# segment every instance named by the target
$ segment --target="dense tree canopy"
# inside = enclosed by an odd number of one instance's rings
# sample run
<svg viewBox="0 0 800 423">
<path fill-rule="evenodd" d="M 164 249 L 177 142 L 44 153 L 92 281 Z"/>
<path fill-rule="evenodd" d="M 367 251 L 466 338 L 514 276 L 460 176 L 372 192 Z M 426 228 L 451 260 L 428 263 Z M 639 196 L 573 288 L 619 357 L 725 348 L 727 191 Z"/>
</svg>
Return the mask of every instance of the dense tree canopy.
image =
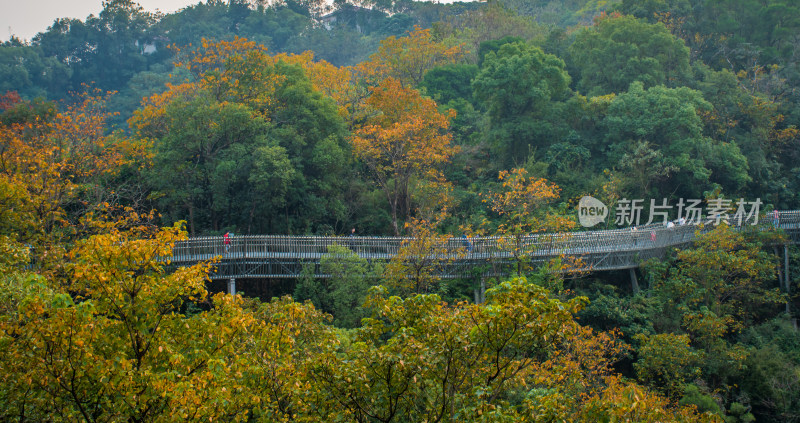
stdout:
<svg viewBox="0 0 800 423">
<path fill-rule="evenodd" d="M 316 92 L 300 67 L 274 60 L 263 51 L 249 49 L 255 46 L 240 39 L 230 43 L 207 44 L 208 52 L 193 57 L 187 65 L 201 82 L 175 86 L 166 93 L 154 96 L 132 121 L 140 136 L 154 139 L 156 163 L 152 172 L 152 179 L 164 211 L 189 222 L 191 232 L 229 228 L 247 232 L 287 232 L 332 229 L 341 217 L 342 204 L 338 194 L 344 182 L 347 147 L 344 143 L 344 124 L 331 101 Z"/>
<path fill-rule="evenodd" d="M 558 119 L 559 105 L 569 94 L 570 77 L 565 70 L 563 61 L 552 55 L 544 53 L 540 48 L 517 42 L 502 45 L 497 52 L 489 52 L 484 59 L 483 66 L 473 83 L 476 98 L 483 103 L 488 110 L 492 126 L 490 134 L 497 150 L 501 152 L 505 165 L 525 161 L 532 148 L 546 147 L 559 136 Z"/>
<path fill-rule="evenodd" d="M 611 156 L 619 157 L 619 168 L 631 170 L 635 187 L 630 190 L 637 195 L 653 194 L 643 184 L 660 184 L 664 187 L 668 186 L 687 197 L 700 197 L 705 192 L 721 186 L 727 192 L 738 192 L 749 181 L 747 163 L 736 144 L 716 141 L 703 135 L 702 121 L 699 114 L 711 107 L 698 92 L 686 88 L 672 89 L 661 86 L 644 90 L 641 83 L 632 83 L 628 92 L 618 95 L 611 101 L 603 123 L 607 129 L 606 144 L 610 148 Z"/>
<path fill-rule="evenodd" d="M 662 24 L 648 24 L 628 16 L 615 16 L 611 15 L 598 20 L 595 26 L 583 30 L 576 35 L 575 41 L 570 48 L 570 56 L 580 73 L 578 89 L 589 94 L 602 94 L 625 92 L 631 82 L 638 81 L 649 87 L 657 85 L 680 86 L 688 80 L 690 70 L 689 65 L 689 49 L 684 45 L 684 41 L 674 36 Z"/>
<path fill-rule="evenodd" d="M 169 14 L 149 13 L 131 0 L 112 0 L 87 19 L 60 18 L 28 42 L 14 38 L 0 45 L 0 386 L 0 421 L 215 421 L 781 421 L 798 421 L 800 350 L 796 326 L 798 253 L 780 230 L 752 231 L 704 227 L 693 246 L 624 273 L 590 272 L 569 255 L 538 269 L 532 264 L 531 232 L 559 239 L 579 230 L 573 205 L 589 194 L 613 208 L 620 199 L 734 201 L 760 201 L 761 211 L 800 208 L 800 73 L 796 0 L 499 1 L 446 4 L 410 1 L 206 1 Z M 179 269 L 162 260 L 185 235 L 253 234 L 340 235 L 352 230 L 358 235 L 408 235 L 392 259 L 361 258 L 347 237 L 327 249 L 319 263 L 309 263 L 299 281 L 258 281 L 260 299 L 208 293 L 212 262 Z M 459 258 L 468 258 L 470 278 L 442 279 L 443 246 L 457 242 Z M 476 253 L 482 236 L 494 236 L 514 260 L 485 260 Z"/>
</svg>

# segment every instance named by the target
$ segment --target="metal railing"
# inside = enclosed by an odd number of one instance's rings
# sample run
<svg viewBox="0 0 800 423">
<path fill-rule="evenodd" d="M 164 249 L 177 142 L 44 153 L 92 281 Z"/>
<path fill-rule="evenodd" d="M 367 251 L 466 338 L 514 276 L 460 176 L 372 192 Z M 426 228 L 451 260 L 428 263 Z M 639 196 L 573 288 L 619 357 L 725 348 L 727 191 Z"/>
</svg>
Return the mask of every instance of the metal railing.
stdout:
<svg viewBox="0 0 800 423">
<path fill-rule="evenodd" d="M 637 267 L 642 259 L 662 256 L 667 249 L 685 247 L 693 241 L 696 233 L 712 230 L 713 226 L 680 225 L 671 227 L 658 224 L 643 227 L 579 232 L 533 234 L 517 238 L 501 237 L 448 238 L 437 247 L 437 260 L 465 264 L 494 261 L 510 261 L 523 256 L 534 262 L 542 262 L 561 256 L 583 258 L 587 267 L 594 270 L 604 270 Z M 236 277 L 298 277 L 301 263 L 317 263 L 334 246 L 344 246 L 367 260 L 388 260 L 395 256 L 403 245 L 414 239 L 406 237 L 386 237 L 350 236 L 346 237 L 312 236 L 246 235 L 230 237 L 230 244 L 226 246 L 221 236 L 194 237 L 176 244 L 170 259 L 174 264 L 183 265 L 220 257 L 218 268 L 225 271 L 218 272 L 215 278 Z M 779 215 L 777 229 L 782 229 L 797 243 L 800 232 L 800 211 L 781 211 Z M 736 228 L 740 230 L 773 230 L 777 228 L 770 214 L 755 225 L 747 224 Z"/>
</svg>

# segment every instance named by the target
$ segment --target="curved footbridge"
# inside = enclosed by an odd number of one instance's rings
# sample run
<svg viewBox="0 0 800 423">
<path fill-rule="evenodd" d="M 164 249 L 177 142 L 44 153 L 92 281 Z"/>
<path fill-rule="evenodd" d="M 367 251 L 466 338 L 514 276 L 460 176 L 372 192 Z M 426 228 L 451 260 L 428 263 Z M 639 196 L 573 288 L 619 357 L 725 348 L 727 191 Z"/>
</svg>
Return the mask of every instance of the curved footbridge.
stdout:
<svg viewBox="0 0 800 423">
<path fill-rule="evenodd" d="M 498 276 L 521 256 L 534 265 L 548 262 L 559 257 L 579 263 L 579 271 L 593 271 L 634 269 L 647 259 L 664 257 L 666 252 L 674 248 L 685 248 L 695 239 L 696 232 L 711 229 L 691 225 L 668 227 L 661 225 L 650 225 L 634 231 L 629 228 L 565 233 L 546 233 L 527 236 L 519 240 L 495 237 L 469 238 L 468 243 L 462 238 L 450 238 L 437 249 L 440 253 L 429 259 L 435 262 L 442 278 L 455 278 L 481 276 Z M 335 245 L 346 247 L 369 261 L 387 261 L 394 257 L 403 244 L 411 239 L 402 237 L 343 237 L 249 235 L 232 237 L 227 253 L 221 236 L 191 238 L 176 245 L 170 259 L 173 265 L 186 265 L 217 258 L 216 271 L 209 276 L 215 280 L 245 278 L 299 278 L 306 266 L 313 265 L 315 277 L 324 278 L 329 276 L 320 271 L 320 259 Z M 800 242 L 800 211 L 781 211 L 777 226 L 785 232 L 790 243 Z M 775 230 L 773 217 L 760 220 L 757 225 L 746 224 L 737 229 L 762 231 Z"/>
</svg>

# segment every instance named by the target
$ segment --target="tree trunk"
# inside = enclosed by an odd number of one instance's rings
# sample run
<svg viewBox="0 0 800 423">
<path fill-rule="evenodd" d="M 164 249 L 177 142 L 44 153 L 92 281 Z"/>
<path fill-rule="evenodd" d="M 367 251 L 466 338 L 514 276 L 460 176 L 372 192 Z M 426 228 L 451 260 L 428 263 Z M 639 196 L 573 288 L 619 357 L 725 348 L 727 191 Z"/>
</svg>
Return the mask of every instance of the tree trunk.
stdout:
<svg viewBox="0 0 800 423">
<path fill-rule="evenodd" d="M 398 217 L 397 208 L 398 210 L 398 192 L 396 180 L 395 179 L 394 189 L 392 192 L 387 185 L 385 192 L 390 206 L 391 211 L 393 231 L 395 236 L 399 236 Z"/>
<path fill-rule="evenodd" d="M 254 213 L 256 206 L 255 200 L 251 206 L 249 216 L 247 228 L 247 232 L 248 234 L 252 233 L 252 229 L 254 217 Z"/>
<path fill-rule="evenodd" d="M 194 212 L 194 208 L 192 203 L 191 202 L 188 204 L 189 218 L 190 232 L 192 236 L 195 236 L 196 232 L 195 233 Z"/>
<path fill-rule="evenodd" d="M 393 206 L 392 209 L 392 224 L 395 237 L 396 236 L 400 236 L 398 224 L 397 210 L 397 206 Z"/>
</svg>

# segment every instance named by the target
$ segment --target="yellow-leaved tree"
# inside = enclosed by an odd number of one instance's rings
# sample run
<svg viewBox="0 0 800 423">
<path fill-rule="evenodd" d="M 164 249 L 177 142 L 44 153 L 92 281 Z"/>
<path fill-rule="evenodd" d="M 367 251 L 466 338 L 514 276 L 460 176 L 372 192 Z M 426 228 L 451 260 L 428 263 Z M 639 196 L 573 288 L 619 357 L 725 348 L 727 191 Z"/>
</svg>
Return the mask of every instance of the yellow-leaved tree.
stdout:
<svg viewBox="0 0 800 423">
<path fill-rule="evenodd" d="M 430 29 L 423 29 L 416 25 L 413 31 L 409 31 L 405 37 L 390 36 L 382 41 L 377 53 L 371 56 L 369 61 L 361 65 L 372 70 L 368 73 L 373 81 L 379 81 L 386 78 L 392 78 L 398 80 L 403 87 L 414 87 L 420 84 L 426 72 L 435 67 L 456 63 L 464 57 L 463 45 L 451 45 L 434 39 Z"/>
<path fill-rule="evenodd" d="M 501 217 L 502 222 L 497 229 L 499 247 L 511 253 L 514 257 L 516 274 L 520 276 L 530 269 L 529 257 L 538 248 L 551 248 L 567 236 L 564 232 L 575 227 L 575 222 L 554 210 L 549 205 L 559 198 L 560 187 L 542 178 L 529 177 L 525 168 L 517 168 L 510 171 L 501 171 L 498 178 L 502 182 L 500 191 L 490 193 L 484 201 L 489 203 L 492 210 Z M 534 238 L 534 234 L 541 234 L 539 238 Z"/>
<path fill-rule="evenodd" d="M 8 274 L 2 277 L 2 308 L 16 310 L 0 315 L 0 343 L 4 352 L 0 361 L 0 402 L 5 406 L 1 419 L 76 421 L 194 421 L 224 418 L 231 420 L 243 420 L 248 409 L 240 404 L 251 400 L 237 395 L 239 370 L 234 367 L 235 343 L 252 320 L 240 308 L 241 299 L 220 294 L 213 298 L 213 307 L 205 310 L 186 308 L 189 303 L 201 303 L 206 300 L 205 283 L 209 265 L 205 264 L 170 271 L 166 260 L 174 243 L 186 236 L 178 226 L 158 230 L 146 225 L 120 231 L 111 224 L 106 233 L 78 241 L 67 257 L 61 274 L 52 279 L 26 274 L 9 279 Z M 11 281 L 22 287 L 12 290 Z"/>
<path fill-rule="evenodd" d="M 409 180 L 416 175 L 423 175 L 437 166 L 446 163 L 458 148 L 450 144 L 452 136 L 447 131 L 455 113 L 452 109 L 446 113 L 439 112 L 436 103 L 432 100 L 421 96 L 418 91 L 404 87 L 397 79 L 387 78 L 379 86 L 371 88 L 371 95 L 366 102 L 378 112 L 368 120 L 366 124 L 355 132 L 352 139 L 355 153 L 358 158 L 364 161 L 369 168 L 374 179 L 384 192 L 391 212 L 394 233 L 399 234 L 398 220 L 401 216 L 408 216 L 410 210 L 409 197 Z"/>
<path fill-rule="evenodd" d="M 353 421 L 502 421 L 527 422 L 571 421 L 669 421 L 682 422 L 715 421 L 708 417 L 699 415 L 690 408 L 675 407 L 661 396 L 613 375 L 612 366 L 625 349 L 613 333 L 598 333 L 577 324 L 572 316 L 586 304 L 584 296 L 565 301 L 551 298 L 547 290 L 521 277 L 501 284 L 487 291 L 486 304 L 446 304 L 436 295 L 418 295 L 405 298 L 387 295 L 385 288 L 374 288 L 366 303 L 372 314 L 338 354 L 321 354 L 311 373 L 318 389 L 308 391 L 318 405 L 316 409 L 320 421 L 348 420 Z"/>
<path fill-rule="evenodd" d="M 117 133 L 108 134 L 106 121 L 111 114 L 104 110 L 108 96 L 95 91 L 81 93 L 73 103 L 58 109 L 52 103 L 21 102 L 10 106 L 5 123 L 0 123 L 0 204 L 0 233 L 36 247 L 35 256 L 44 264 L 61 253 L 47 252 L 54 248 L 59 249 L 61 243 L 73 240 L 80 231 L 80 218 L 105 203 L 118 204 L 121 190 L 116 190 L 114 177 L 127 166 L 135 167 L 147 163 L 146 143 Z"/>
</svg>

